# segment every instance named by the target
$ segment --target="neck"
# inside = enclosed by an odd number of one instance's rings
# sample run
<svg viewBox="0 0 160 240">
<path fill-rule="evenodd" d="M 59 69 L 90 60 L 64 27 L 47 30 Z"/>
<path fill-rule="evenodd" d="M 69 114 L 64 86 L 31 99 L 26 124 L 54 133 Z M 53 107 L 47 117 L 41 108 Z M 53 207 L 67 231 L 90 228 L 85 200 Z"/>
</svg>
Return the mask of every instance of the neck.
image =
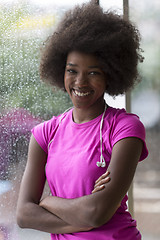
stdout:
<svg viewBox="0 0 160 240">
<path fill-rule="evenodd" d="M 97 104 L 93 106 L 92 106 L 89 108 L 78 108 L 74 107 L 73 114 L 73 120 L 75 123 L 79 123 L 79 124 L 83 123 L 88 122 L 97 117 L 103 113 L 105 108 L 105 101 L 103 100 L 104 101 L 100 103 L 102 104 Z"/>
</svg>

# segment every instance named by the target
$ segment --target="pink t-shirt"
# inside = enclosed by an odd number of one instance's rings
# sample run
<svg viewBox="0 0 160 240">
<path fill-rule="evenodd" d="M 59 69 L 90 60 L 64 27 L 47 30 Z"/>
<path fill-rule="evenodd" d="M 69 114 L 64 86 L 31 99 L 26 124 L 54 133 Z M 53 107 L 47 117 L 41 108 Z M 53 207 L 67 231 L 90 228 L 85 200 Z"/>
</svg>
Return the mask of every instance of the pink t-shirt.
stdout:
<svg viewBox="0 0 160 240">
<path fill-rule="evenodd" d="M 52 195 L 64 198 L 76 198 L 90 194 L 94 187 L 95 181 L 107 170 L 111 157 L 112 149 L 115 143 L 121 139 L 128 137 L 135 137 L 140 138 L 143 142 L 143 150 L 140 159 L 140 161 L 147 157 L 148 153 L 145 142 L 145 130 L 143 125 L 135 114 L 129 114 L 123 109 L 117 109 L 110 107 L 108 107 L 105 114 L 102 130 L 103 148 L 103 155 L 106 162 L 106 168 L 97 167 L 96 163 L 100 160 L 100 124 L 102 115 L 88 122 L 80 124 L 73 122 L 72 117 L 72 110 L 42 123 L 35 127 L 32 132 L 36 140 L 41 147 L 48 155 L 46 167 L 46 175 L 51 191 Z M 131 216 L 127 210 L 126 200 L 128 199 L 127 194 L 122 201 L 121 205 L 114 215 L 107 223 L 100 227 L 87 232 L 80 232 L 68 234 L 51 234 L 51 239 L 62 240 L 111 240 L 115 239 L 122 240 L 140 240 L 141 236 L 136 227 L 136 222 Z"/>
</svg>

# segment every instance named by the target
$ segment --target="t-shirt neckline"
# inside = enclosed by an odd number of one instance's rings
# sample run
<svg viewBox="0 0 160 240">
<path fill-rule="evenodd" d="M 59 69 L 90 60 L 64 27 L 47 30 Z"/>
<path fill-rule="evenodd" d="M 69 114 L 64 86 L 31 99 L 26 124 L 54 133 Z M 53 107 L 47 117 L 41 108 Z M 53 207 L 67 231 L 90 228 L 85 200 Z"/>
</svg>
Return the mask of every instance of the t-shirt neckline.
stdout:
<svg viewBox="0 0 160 240">
<path fill-rule="evenodd" d="M 69 113 L 70 122 L 72 127 L 77 128 L 84 128 L 94 125 L 95 123 L 97 124 L 101 120 L 103 113 L 98 116 L 95 118 L 87 122 L 83 123 L 75 123 L 73 120 L 73 116 L 72 118 L 73 114 L 73 107 Z M 110 107 L 108 106 L 106 110 L 105 115 L 105 117 Z"/>
</svg>

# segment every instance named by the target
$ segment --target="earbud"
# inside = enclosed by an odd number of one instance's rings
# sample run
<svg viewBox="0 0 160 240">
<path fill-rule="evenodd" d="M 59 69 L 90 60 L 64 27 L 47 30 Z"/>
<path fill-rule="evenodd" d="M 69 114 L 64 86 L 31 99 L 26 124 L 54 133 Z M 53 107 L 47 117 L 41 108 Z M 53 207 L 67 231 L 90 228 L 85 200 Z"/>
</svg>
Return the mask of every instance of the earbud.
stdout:
<svg viewBox="0 0 160 240">
<path fill-rule="evenodd" d="M 98 162 L 95 164 L 99 167 L 105 167 L 106 166 L 106 162 L 105 161 L 103 162 Z"/>
<path fill-rule="evenodd" d="M 101 167 L 105 167 L 106 166 L 106 162 L 102 162 L 101 165 Z"/>
<path fill-rule="evenodd" d="M 99 167 L 101 167 L 102 163 L 101 162 L 97 162 L 96 165 Z"/>
</svg>

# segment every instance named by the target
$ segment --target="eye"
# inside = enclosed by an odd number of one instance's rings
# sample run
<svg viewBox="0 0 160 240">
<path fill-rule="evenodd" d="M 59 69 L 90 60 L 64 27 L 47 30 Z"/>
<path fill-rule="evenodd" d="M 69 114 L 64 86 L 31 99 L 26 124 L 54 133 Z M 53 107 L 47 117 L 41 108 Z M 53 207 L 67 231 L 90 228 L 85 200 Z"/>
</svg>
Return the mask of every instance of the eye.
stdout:
<svg viewBox="0 0 160 240">
<path fill-rule="evenodd" d="M 76 74 L 77 72 L 73 69 L 66 69 L 67 72 L 71 74 Z"/>
<path fill-rule="evenodd" d="M 89 75 L 100 75 L 101 73 L 97 71 L 93 71 L 89 72 Z"/>
</svg>

